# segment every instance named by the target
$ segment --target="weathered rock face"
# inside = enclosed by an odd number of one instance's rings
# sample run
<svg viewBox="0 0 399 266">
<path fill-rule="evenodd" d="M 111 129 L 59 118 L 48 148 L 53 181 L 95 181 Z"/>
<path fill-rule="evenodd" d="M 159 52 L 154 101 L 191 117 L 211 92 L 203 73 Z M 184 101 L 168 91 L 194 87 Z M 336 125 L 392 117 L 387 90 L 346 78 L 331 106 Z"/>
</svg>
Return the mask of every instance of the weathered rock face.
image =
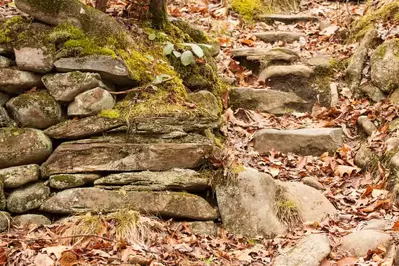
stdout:
<svg viewBox="0 0 399 266">
<path fill-rule="evenodd" d="M 376 158 L 372 151 L 367 145 L 366 143 L 363 143 L 360 148 L 356 154 L 355 159 L 354 161 L 356 165 L 363 169 L 367 169 L 366 168 L 371 166 L 370 164 L 374 158 Z"/>
<path fill-rule="evenodd" d="M 375 132 L 377 131 L 377 128 L 372 121 L 369 120 L 367 116 L 359 116 L 357 120 L 358 125 L 359 125 L 368 136 L 370 136 Z"/>
<path fill-rule="evenodd" d="M 35 214 L 26 214 L 22 215 L 16 216 L 12 218 L 12 224 L 16 226 L 22 227 L 26 227 L 32 225 L 40 226 L 41 225 L 49 225 L 52 223 L 51 222 L 46 216 Z"/>
<path fill-rule="evenodd" d="M 272 149 L 274 149 L 284 153 L 290 152 L 305 155 L 320 155 L 327 151 L 334 151 L 342 145 L 342 130 L 334 128 L 307 128 L 309 129 L 286 130 L 265 129 L 257 132 L 254 138 L 254 149 L 260 153 L 264 153 L 268 152 Z"/>
<path fill-rule="evenodd" d="M 6 208 L 7 203 L 6 202 L 6 195 L 4 189 L 4 185 L 2 181 L 0 181 L 0 211 L 5 210 Z"/>
<path fill-rule="evenodd" d="M 47 159 L 52 152 L 52 142 L 43 132 L 39 130 L 26 128 L 22 129 L 14 128 L 0 128 L 0 168 L 4 168 L 14 166 L 28 164 L 41 163 Z"/>
<path fill-rule="evenodd" d="M 197 92 L 188 94 L 188 99 L 195 103 L 197 107 L 198 107 L 204 110 L 204 112 L 208 113 L 209 115 L 217 117 L 218 116 L 220 112 L 220 108 L 218 104 L 218 102 L 216 98 L 212 93 L 208 91 L 203 90 Z"/>
<path fill-rule="evenodd" d="M 9 116 L 5 108 L 0 106 L 0 127 L 16 127 L 17 125 Z"/>
<path fill-rule="evenodd" d="M 93 183 L 97 186 L 106 186 L 110 188 L 114 187 L 118 188 L 122 185 L 124 190 L 132 190 L 143 191 L 151 190 L 155 191 L 160 190 L 174 190 L 197 191 L 205 190 L 210 188 L 210 180 L 201 176 L 198 172 L 186 169 L 172 169 L 174 170 L 162 172 L 150 172 L 150 171 L 126 173 L 112 174 L 103 178 L 98 179 Z"/>
<path fill-rule="evenodd" d="M 311 103 L 308 102 L 299 97 L 295 93 L 289 92 L 284 92 L 265 89 L 239 88 L 235 88 L 230 91 L 230 105 L 235 109 L 239 108 L 243 108 L 256 111 L 267 112 L 275 114 L 283 114 L 292 111 L 300 111 L 298 112 L 309 111 L 311 108 Z"/>
<path fill-rule="evenodd" d="M 115 100 L 111 94 L 107 91 L 98 87 L 93 89 L 86 91 L 76 96 L 73 102 L 69 104 L 68 109 L 68 116 L 87 116 L 94 115 L 102 110 L 111 109 L 115 106 Z"/>
<path fill-rule="evenodd" d="M 101 177 L 100 175 L 94 174 L 57 174 L 59 175 L 54 175 L 50 176 L 49 181 L 49 186 L 53 188 L 62 190 L 63 189 L 78 187 L 83 186 L 87 184 L 93 183 L 93 182 Z"/>
<path fill-rule="evenodd" d="M 100 210 L 108 212 L 114 211 L 126 208 L 130 209 L 134 209 L 146 214 L 155 215 L 159 215 L 167 217 L 182 218 L 201 220 L 213 220 L 217 218 L 217 213 L 204 199 L 198 196 L 186 193 L 176 192 L 148 192 L 128 191 L 124 193 L 117 191 L 98 189 L 100 188 L 77 188 L 62 191 L 51 197 L 41 205 L 41 210 L 52 213 L 69 214 Z"/>
<path fill-rule="evenodd" d="M 397 39 L 393 39 L 386 41 L 375 50 L 371 57 L 370 66 L 371 64 L 371 78 L 373 83 L 381 90 L 385 92 L 390 92 L 394 88 L 399 88 L 399 76 L 395 74 L 399 72 L 399 42 Z"/>
<path fill-rule="evenodd" d="M 73 71 L 75 72 L 52 74 L 46 75 L 42 77 L 43 83 L 55 100 L 65 102 L 69 102 L 73 100 L 75 96 L 83 92 L 94 88 L 99 86 L 101 78 L 99 74 L 95 73 L 85 73 L 77 71 Z"/>
<path fill-rule="evenodd" d="M 11 66 L 11 60 L 6 57 L 2 56 L 0 56 L 0 68 L 7 68 Z"/>
<path fill-rule="evenodd" d="M 5 189 L 6 188 L 15 188 L 26 184 L 32 182 L 39 180 L 40 173 L 40 169 L 39 165 L 33 164 L 30 165 L 18 166 L 6 168 L 0 170 L 0 180 L 3 181 Z"/>
<path fill-rule="evenodd" d="M 3 232 L 9 229 L 11 225 L 11 216 L 8 212 L 0 211 L 0 232 Z"/>
<path fill-rule="evenodd" d="M 6 106 L 10 111 L 15 120 L 23 127 L 28 127 L 42 129 L 47 128 L 51 126 L 60 122 L 62 117 L 62 112 L 61 107 L 54 99 L 51 95 L 44 91 L 37 92 L 29 93 L 22 94 L 14 98 L 7 102 Z"/>
<path fill-rule="evenodd" d="M 361 92 L 364 94 L 373 101 L 376 102 L 378 102 L 386 98 L 385 94 L 377 87 L 372 84 L 369 83 L 365 83 L 359 87 L 360 92 Z"/>
<path fill-rule="evenodd" d="M 200 166 L 206 156 L 210 155 L 213 146 L 208 144 L 184 143 L 178 144 L 168 143 L 164 144 L 160 143 L 156 144 L 135 144 L 123 142 L 116 138 L 109 138 L 107 139 L 85 140 L 81 141 L 65 142 L 60 145 L 46 162 L 42 165 L 42 169 L 46 176 L 59 173 L 100 172 L 98 171 L 128 171 L 151 170 L 157 171 L 168 170 L 175 168 L 194 168 Z"/>
<path fill-rule="evenodd" d="M 50 188 L 42 183 L 37 183 L 26 187 L 20 188 L 11 192 L 7 199 L 7 208 L 10 212 L 15 213 L 24 213 L 30 210 L 39 208 L 42 203 L 49 197 L 50 193 Z"/>
<path fill-rule="evenodd" d="M 266 174 L 260 173 L 253 169 L 247 169 L 238 175 L 237 184 L 233 185 L 220 185 L 216 187 L 216 195 L 220 213 L 223 222 L 223 226 L 231 233 L 236 234 L 240 234 L 247 237 L 254 237 L 260 235 L 267 237 L 273 237 L 286 231 L 286 227 L 281 223 L 277 217 L 273 208 L 277 189 L 272 177 Z"/>
<path fill-rule="evenodd" d="M 49 136 L 56 139 L 75 139 L 82 138 L 93 135 L 98 134 L 117 127 L 121 126 L 125 124 L 122 120 L 118 119 L 106 118 L 94 116 L 75 120 L 69 120 L 62 122 L 47 129 L 43 132 Z"/>
<path fill-rule="evenodd" d="M 389 234 L 380 232 L 373 230 L 363 230 L 361 231 L 355 232 L 345 236 L 341 240 L 341 246 L 340 248 L 351 255 L 362 257 L 366 256 L 369 250 L 375 250 L 379 245 L 387 249 L 392 242 L 392 238 Z"/>
<path fill-rule="evenodd" d="M 331 250 L 328 237 L 324 235 L 318 234 L 314 234 L 305 237 L 301 240 L 292 248 L 288 252 L 278 255 L 273 265 L 278 266 L 319 266 L 324 258 L 328 256 Z"/>
<path fill-rule="evenodd" d="M 0 68 L 0 91 L 12 94 L 18 94 L 24 91 L 41 85 L 40 76 L 29 72 L 8 68 Z"/>
<path fill-rule="evenodd" d="M 112 58 L 111 56 L 98 55 L 96 56 L 91 56 L 76 58 L 64 58 L 57 60 L 54 64 L 57 70 L 57 71 L 64 72 L 78 71 L 99 73 L 103 79 L 108 80 L 113 83 L 119 85 L 124 86 L 133 85 L 137 85 L 138 81 L 133 80 L 130 76 L 128 69 L 122 60 Z"/>
<path fill-rule="evenodd" d="M 4 106 L 6 102 L 10 99 L 10 96 L 8 94 L 1 92 L 0 93 L 0 106 Z"/>
<path fill-rule="evenodd" d="M 262 41 L 267 42 L 272 42 L 283 41 L 289 43 L 291 43 L 297 41 L 301 38 L 305 38 L 307 36 L 303 33 L 297 32 L 289 32 L 275 31 L 271 31 L 273 32 L 269 32 L 255 33 L 254 35 L 262 40 Z"/>
<path fill-rule="evenodd" d="M 40 73 L 46 73 L 51 71 L 53 67 L 54 60 L 51 52 L 48 51 L 44 48 L 38 48 L 24 47 L 19 49 L 14 49 L 15 55 L 16 63 L 19 69 L 29 71 Z"/>
<path fill-rule="evenodd" d="M 399 105 L 399 89 L 396 89 L 390 96 L 389 98 L 390 102 L 394 104 Z"/>
</svg>

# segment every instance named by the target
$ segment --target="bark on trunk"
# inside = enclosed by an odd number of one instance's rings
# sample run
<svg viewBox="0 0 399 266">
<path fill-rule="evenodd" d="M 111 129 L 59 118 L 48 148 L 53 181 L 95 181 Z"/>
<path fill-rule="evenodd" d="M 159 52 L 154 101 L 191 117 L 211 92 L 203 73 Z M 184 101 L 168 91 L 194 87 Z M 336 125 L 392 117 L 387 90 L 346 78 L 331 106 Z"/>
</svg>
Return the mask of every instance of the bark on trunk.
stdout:
<svg viewBox="0 0 399 266">
<path fill-rule="evenodd" d="M 166 0 L 151 0 L 149 10 L 152 16 L 152 23 L 154 28 L 159 29 L 164 29 L 167 23 L 168 23 L 167 16 Z"/>
</svg>

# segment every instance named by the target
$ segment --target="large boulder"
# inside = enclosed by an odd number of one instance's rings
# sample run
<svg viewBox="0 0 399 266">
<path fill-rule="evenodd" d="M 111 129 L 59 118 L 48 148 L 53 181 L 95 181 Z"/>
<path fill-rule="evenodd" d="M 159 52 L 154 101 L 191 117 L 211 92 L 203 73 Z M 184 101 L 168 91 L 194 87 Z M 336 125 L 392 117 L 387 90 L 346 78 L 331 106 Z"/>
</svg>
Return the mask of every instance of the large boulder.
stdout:
<svg viewBox="0 0 399 266">
<path fill-rule="evenodd" d="M 52 152 L 52 142 L 42 131 L 28 128 L 0 128 L 0 168 L 29 164 L 40 164 L 48 158 Z"/>
<path fill-rule="evenodd" d="M 380 232 L 375 230 L 363 230 L 361 231 L 355 232 L 345 236 L 341 240 L 341 244 L 340 248 L 346 252 L 350 255 L 354 256 L 363 257 L 367 255 L 369 250 L 375 250 L 379 246 L 383 247 L 387 249 L 391 245 L 393 239 L 389 234 Z"/>
<path fill-rule="evenodd" d="M 266 153 L 273 149 L 277 150 L 284 153 L 288 153 L 290 152 L 305 155 L 320 155 L 325 152 L 333 152 L 342 145 L 342 130 L 337 128 L 307 128 L 305 129 L 286 130 L 266 129 L 262 130 L 256 133 L 253 141 L 255 150 L 260 153 Z"/>
<path fill-rule="evenodd" d="M 37 183 L 25 187 L 19 188 L 10 193 L 7 199 L 7 209 L 12 213 L 24 213 L 30 210 L 36 209 L 40 207 L 43 202 L 50 196 L 50 188 L 42 183 Z"/>
<path fill-rule="evenodd" d="M 16 63 L 19 69 L 34 72 L 41 73 L 45 73 L 50 72 L 53 68 L 54 58 L 51 52 L 44 48 L 23 47 L 18 49 L 14 49 Z"/>
<path fill-rule="evenodd" d="M 42 79 L 43 83 L 55 100 L 63 102 L 68 102 L 73 101 L 76 95 L 88 90 L 99 86 L 100 84 L 101 76 L 96 73 L 85 73 L 78 71 L 71 72 L 65 73 L 50 74 L 43 76 Z"/>
<path fill-rule="evenodd" d="M 385 42 L 376 49 L 372 54 L 370 63 L 371 65 L 371 79 L 374 84 L 381 90 L 389 93 L 393 89 L 399 87 L 399 76 L 395 73 L 398 73 L 399 69 L 399 39 L 392 39 Z"/>
<path fill-rule="evenodd" d="M 62 112 L 61 107 L 54 99 L 54 98 L 45 91 L 41 91 L 37 92 L 29 93 L 22 94 L 14 98 L 7 102 L 6 106 L 10 111 L 15 120 L 23 127 L 29 127 L 33 128 L 44 129 L 56 124 L 60 122 L 62 117 Z"/>
<path fill-rule="evenodd" d="M 152 172 L 148 171 L 112 174 L 96 180 L 94 184 L 101 187 L 105 186 L 109 188 L 115 187 L 118 188 L 122 186 L 124 190 L 135 190 L 139 191 L 142 190 L 146 191 L 151 190 L 174 190 L 197 191 L 206 190 L 210 188 L 210 182 L 209 178 L 204 177 L 199 173 L 193 170 L 185 169 L 172 169 L 174 170 L 161 172 Z"/>
<path fill-rule="evenodd" d="M 69 104 L 68 109 L 68 116 L 87 116 L 94 115 L 100 112 L 100 111 L 113 108 L 116 102 L 112 95 L 107 91 L 99 87 L 86 91 L 76 96 L 73 102 Z"/>
<path fill-rule="evenodd" d="M 87 184 L 91 184 L 96 180 L 100 178 L 102 176 L 95 174 L 56 174 L 58 175 L 54 175 L 50 176 L 49 181 L 49 186 L 53 188 L 61 190 L 64 189 L 78 187 L 83 186 Z"/>
<path fill-rule="evenodd" d="M 33 164 L 29 164 L 31 165 L 16 166 L 3 169 L 0 170 L 0 180 L 4 183 L 4 187 L 7 188 L 15 188 L 26 184 L 32 182 L 38 181 L 40 176 L 40 169 L 39 165 Z"/>
<path fill-rule="evenodd" d="M 205 158 L 211 154 L 213 145 L 200 143 L 170 143 L 136 144 L 122 141 L 118 138 L 111 138 L 101 138 L 90 140 L 74 141 L 61 143 L 48 160 L 42 165 L 42 169 L 45 176 L 60 173 L 73 173 L 111 171 L 129 171 L 152 170 L 156 171 L 169 170 L 175 168 L 195 168 L 201 166 Z"/>
<path fill-rule="evenodd" d="M 12 94 L 18 94 L 24 91 L 41 85 L 41 80 L 40 76 L 26 71 L 21 71 L 16 69 L 6 68 L 0 68 L 0 91 Z"/>
<path fill-rule="evenodd" d="M 160 215 L 165 217 L 182 218 L 200 220 L 213 220 L 217 218 L 217 213 L 205 199 L 195 195 L 182 192 L 155 192 L 133 191 L 127 191 L 122 193 L 121 191 L 105 190 L 97 188 L 76 188 L 62 191 L 51 197 L 42 204 L 41 210 L 46 212 L 60 214 L 69 214 L 93 211 L 101 211 L 110 212 L 122 209 L 134 209 L 146 214 L 155 215 Z"/>
</svg>

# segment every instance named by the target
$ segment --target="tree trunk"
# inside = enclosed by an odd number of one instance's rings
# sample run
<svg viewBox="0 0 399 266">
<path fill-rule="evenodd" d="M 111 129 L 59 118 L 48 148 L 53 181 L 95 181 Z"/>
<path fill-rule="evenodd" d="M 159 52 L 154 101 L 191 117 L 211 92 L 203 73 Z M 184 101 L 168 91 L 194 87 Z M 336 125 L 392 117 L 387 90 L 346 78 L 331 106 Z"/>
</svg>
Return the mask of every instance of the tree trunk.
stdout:
<svg viewBox="0 0 399 266">
<path fill-rule="evenodd" d="M 150 3 L 149 12 L 151 13 L 152 17 L 152 24 L 155 29 L 159 29 L 160 30 L 164 29 L 168 22 L 167 15 L 166 0 L 151 0 Z"/>
<path fill-rule="evenodd" d="M 107 7 L 108 0 L 96 0 L 95 3 L 95 8 L 103 12 L 105 12 Z"/>
</svg>

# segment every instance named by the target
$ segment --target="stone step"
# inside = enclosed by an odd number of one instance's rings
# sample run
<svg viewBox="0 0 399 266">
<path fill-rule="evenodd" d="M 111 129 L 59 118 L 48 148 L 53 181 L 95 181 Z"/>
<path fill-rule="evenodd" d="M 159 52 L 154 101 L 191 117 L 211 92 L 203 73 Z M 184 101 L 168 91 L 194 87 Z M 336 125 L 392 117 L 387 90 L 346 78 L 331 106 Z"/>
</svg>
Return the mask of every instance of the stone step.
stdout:
<svg viewBox="0 0 399 266">
<path fill-rule="evenodd" d="M 311 111 L 312 105 L 310 102 L 306 101 L 298 96 L 294 93 L 290 92 L 286 92 L 268 89 L 246 88 L 234 88 L 230 90 L 229 97 L 229 102 L 230 106 L 234 109 L 242 108 L 244 109 L 270 113 L 279 115 L 296 111 L 299 112 L 306 112 Z"/>
<path fill-rule="evenodd" d="M 293 62 L 299 59 L 299 55 L 295 52 L 289 49 L 285 48 L 276 48 L 272 49 L 264 48 L 241 48 L 239 49 L 232 49 L 231 52 L 233 58 L 243 58 L 249 61 L 258 61 L 262 60 L 273 61 L 278 61 Z"/>
<path fill-rule="evenodd" d="M 259 76 L 258 81 L 262 82 L 266 82 L 269 79 L 276 77 L 294 76 L 301 77 L 309 78 L 314 72 L 313 69 L 307 66 L 303 65 L 287 65 L 289 66 L 281 65 L 274 65 L 268 67 L 264 70 L 263 70 Z"/>
<path fill-rule="evenodd" d="M 255 33 L 254 35 L 263 41 L 266 42 L 272 43 L 273 42 L 283 41 L 289 43 L 291 43 L 299 40 L 301 37 L 304 38 L 306 37 L 306 34 L 298 32 L 291 32 L 277 31 L 273 31 L 271 32 L 265 32 Z"/>
<path fill-rule="evenodd" d="M 294 153 L 302 155 L 312 155 L 317 156 L 322 154 L 325 152 L 333 152 L 342 145 L 343 141 L 342 136 L 342 130 L 339 128 L 306 128 L 304 129 L 285 130 L 269 129 L 264 129 L 256 133 L 253 140 L 254 148 L 256 151 L 262 154 L 266 153 L 273 149 L 274 149 L 283 153 Z"/>
<path fill-rule="evenodd" d="M 312 21 L 316 22 L 319 20 L 318 17 L 306 15 L 296 15 L 278 14 L 270 14 L 259 17 L 259 20 L 269 23 L 272 23 L 278 21 L 278 22 L 282 22 L 286 24 L 291 24 L 301 22 L 307 22 Z"/>
</svg>

